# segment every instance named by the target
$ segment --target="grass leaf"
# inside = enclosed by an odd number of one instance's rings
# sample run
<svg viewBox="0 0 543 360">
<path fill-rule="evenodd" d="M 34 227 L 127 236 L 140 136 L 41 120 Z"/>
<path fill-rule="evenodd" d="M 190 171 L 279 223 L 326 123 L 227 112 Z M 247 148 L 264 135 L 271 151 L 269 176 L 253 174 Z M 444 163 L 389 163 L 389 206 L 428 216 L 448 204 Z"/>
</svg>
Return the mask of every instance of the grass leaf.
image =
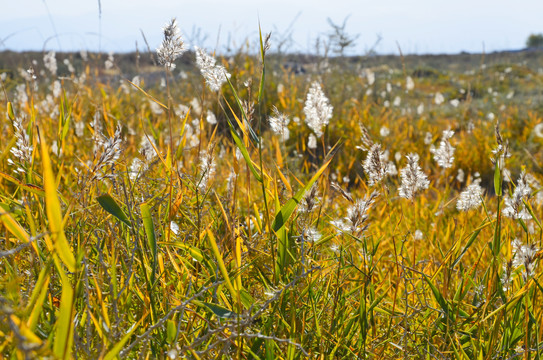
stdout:
<svg viewBox="0 0 543 360">
<path fill-rule="evenodd" d="M 0 172 L 0 177 L 1 177 L 18 186 L 18 187 L 40 196 L 45 196 L 45 191 L 40 187 L 36 185 L 30 184 L 26 184 L 9 175 L 2 172 Z"/>
<path fill-rule="evenodd" d="M 214 236 L 211 230 L 207 230 L 207 237 L 213 253 L 217 262 L 219 269 L 224 279 L 225 279 L 226 285 L 233 299 L 234 299 L 241 304 L 238 293 L 234 288 L 223 260 L 223 258 L 219 250 Z"/>
<path fill-rule="evenodd" d="M 135 330 L 139 327 L 140 323 L 144 320 L 145 317 L 142 317 L 138 322 L 133 324 L 128 330 L 126 334 L 122 337 L 120 341 L 115 344 L 108 353 L 104 356 L 103 360 L 112 360 L 118 358 L 119 353 L 120 353 L 125 345 L 132 336 Z"/>
<path fill-rule="evenodd" d="M 130 221 L 127 216 L 121 208 L 113 198 L 108 193 L 103 195 L 99 196 L 98 195 L 97 200 L 103 209 L 124 223 L 128 226 L 131 227 Z"/>
<path fill-rule="evenodd" d="M 51 163 L 47 147 L 44 140 L 41 141 L 42 149 L 43 176 L 46 206 L 46 212 L 50 230 L 53 241 L 54 247 L 58 255 L 70 272 L 75 272 L 76 268 L 76 264 L 75 259 L 65 235 L 63 225 L 63 219 L 59 200 L 57 196 L 57 188 L 55 178 L 53 174 Z"/>
<path fill-rule="evenodd" d="M 281 208 L 276 215 L 274 220 L 272 224 L 272 230 L 277 233 L 286 223 L 305 194 L 311 187 L 326 169 L 330 163 L 333 157 L 329 157 L 321 167 L 306 184 L 297 192 L 295 196 L 288 200 Z"/>
<path fill-rule="evenodd" d="M 155 234 L 154 224 L 153 222 L 149 205 L 145 201 L 145 203 L 140 204 L 140 207 L 144 229 L 147 237 L 149 247 L 151 250 L 153 258 L 152 267 L 152 281 L 153 283 L 156 275 L 157 261 L 157 244 Z"/>
<path fill-rule="evenodd" d="M 53 351 L 56 357 L 60 359 L 70 359 L 72 350 L 74 325 L 73 321 L 74 309 L 74 291 L 70 283 L 70 281 L 64 272 L 61 266 L 57 266 L 57 270 L 61 279 L 62 289 L 62 293 L 60 301 L 60 308 L 56 325 L 56 329 L 53 346 Z"/>
<path fill-rule="evenodd" d="M 0 203 L 0 220 L 4 225 L 9 232 L 13 235 L 20 241 L 25 243 L 30 241 L 30 237 L 28 233 L 22 227 L 9 213 L 4 210 L 6 208 L 10 208 L 6 205 Z"/>
<path fill-rule="evenodd" d="M 263 180 L 260 174 L 255 167 L 255 166 L 249 155 L 248 151 L 243 142 L 239 137 L 232 124 L 230 120 L 228 119 L 227 119 L 231 134 L 233 138 L 236 145 L 242 154 L 243 157 L 249 168 L 257 180 L 258 182 L 262 182 Z"/>
</svg>

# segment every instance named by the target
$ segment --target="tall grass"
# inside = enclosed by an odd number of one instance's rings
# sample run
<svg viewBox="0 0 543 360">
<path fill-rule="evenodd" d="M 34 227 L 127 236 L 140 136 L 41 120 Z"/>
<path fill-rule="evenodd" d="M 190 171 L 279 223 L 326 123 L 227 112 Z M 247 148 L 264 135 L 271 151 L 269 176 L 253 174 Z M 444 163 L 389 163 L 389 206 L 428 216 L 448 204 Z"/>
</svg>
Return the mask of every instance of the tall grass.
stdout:
<svg viewBox="0 0 543 360">
<path fill-rule="evenodd" d="M 542 85 L 542 75 L 518 64 L 479 68 L 467 73 L 445 72 L 427 77 L 416 69 L 370 68 L 341 59 L 319 59 L 297 75 L 281 66 L 280 58 L 267 54 L 269 38 L 260 37 L 260 57 L 243 53 L 220 59 L 204 72 L 188 65 L 176 70 L 166 46 L 161 48 L 166 66 L 155 83 L 144 73 L 118 84 L 119 68 L 110 57 L 107 71 L 102 58 L 92 57 L 71 70 L 51 66 L 54 54 L 47 55 L 47 69 L 40 63 L 2 80 L 5 101 L 1 103 L 0 196 L 0 353 L 7 358 L 222 358 L 378 358 L 539 359 L 542 352 L 541 204 L 542 120 L 536 99 L 522 95 Z M 213 86 L 200 75 L 218 70 Z M 320 103 L 320 111 L 307 111 L 308 102 Z"/>
</svg>

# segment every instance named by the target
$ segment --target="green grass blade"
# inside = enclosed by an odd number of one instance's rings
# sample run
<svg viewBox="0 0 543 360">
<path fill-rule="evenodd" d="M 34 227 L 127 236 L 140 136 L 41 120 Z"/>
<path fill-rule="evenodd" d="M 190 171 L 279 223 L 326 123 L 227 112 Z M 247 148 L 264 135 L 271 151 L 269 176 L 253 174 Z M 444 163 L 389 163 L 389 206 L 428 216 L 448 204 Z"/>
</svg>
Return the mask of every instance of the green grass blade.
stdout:
<svg viewBox="0 0 543 360">
<path fill-rule="evenodd" d="M 483 228 L 490 224 L 491 223 L 487 223 L 477 229 L 470 237 L 468 241 L 461 252 L 453 262 L 452 264 L 452 268 L 453 268 L 457 265 L 468 250 L 473 244 L 476 239 Z"/>
<path fill-rule="evenodd" d="M 152 265 L 152 281 L 153 283 L 156 275 L 157 261 L 157 244 L 155 235 L 155 231 L 150 209 L 150 208 L 147 202 L 140 204 L 140 207 L 142 218 L 144 228 L 148 242 L 149 247 L 152 253 L 153 258 Z"/>
<path fill-rule="evenodd" d="M 428 277 L 424 275 L 423 278 L 426 281 L 430 288 L 436 300 L 446 315 L 447 316 L 449 316 L 449 306 L 447 302 L 439 291 L 432 283 Z"/>
<path fill-rule="evenodd" d="M 40 187 L 36 185 L 24 183 L 9 175 L 5 173 L 1 172 L 0 173 L 0 178 L 3 178 L 23 189 L 40 196 L 45 196 L 45 191 Z"/>
<path fill-rule="evenodd" d="M 238 314 L 225 308 L 218 305 L 212 303 L 202 302 L 201 304 L 208 308 L 209 310 L 219 317 L 222 318 L 229 319 L 227 318 L 233 319 L 237 318 Z"/>
<path fill-rule="evenodd" d="M 262 37 L 262 32 L 261 27 L 259 22 L 259 31 L 260 49 L 262 65 L 262 70 L 260 82 L 259 87 L 259 91 L 257 99 L 258 103 L 260 104 L 264 91 L 264 86 L 266 70 L 265 61 L 265 54 L 264 45 Z"/>
<path fill-rule="evenodd" d="M 497 196 L 502 196 L 502 184 L 501 171 L 499 165 L 499 161 L 496 161 L 495 167 L 494 178 L 494 184 L 495 192 Z"/>
<path fill-rule="evenodd" d="M 537 217 L 533 210 L 531 205 L 524 199 L 523 198 L 523 203 L 525 206 L 525 207 L 529 212 L 532 217 L 532 218 L 538 226 L 540 230 L 543 230 L 543 229 L 542 225 L 540 221 Z"/>
<path fill-rule="evenodd" d="M 261 176 L 255 167 L 253 162 L 251 159 L 247 149 L 244 144 L 240 137 L 237 134 L 230 120 L 228 119 L 227 118 L 231 134 L 233 138 L 236 145 L 242 154 L 243 157 L 249 168 L 257 180 L 258 182 L 262 182 L 263 180 Z"/>
<path fill-rule="evenodd" d="M 284 204 L 277 214 L 272 224 L 272 230 L 277 233 L 286 223 L 305 194 L 311 187 L 326 169 L 330 163 L 333 157 L 330 157 L 304 186 L 290 199 Z"/>
<path fill-rule="evenodd" d="M 142 319 L 137 323 L 132 325 L 127 332 L 118 343 L 116 343 L 114 347 L 105 355 L 103 359 L 106 360 L 111 360 L 116 359 L 121 351 L 132 335 L 134 331 L 138 328 L 138 326 L 143 319 Z"/>
<path fill-rule="evenodd" d="M 7 105 L 7 112 L 9 119 L 13 122 L 15 120 L 15 116 L 12 103 L 10 102 L 8 102 Z"/>
<path fill-rule="evenodd" d="M 99 203 L 103 209 L 124 223 L 131 228 L 131 224 L 127 216 L 121 208 L 113 198 L 109 194 L 105 194 L 97 197 L 98 204 Z"/>
<path fill-rule="evenodd" d="M 247 128 L 250 135 L 253 140 L 257 143 L 260 141 L 257 134 L 254 131 L 248 122 L 246 113 L 239 97 L 233 85 L 228 77 L 227 76 L 227 81 L 234 96 L 236 100 L 236 102 L 241 112 L 245 128 L 246 127 Z"/>
<path fill-rule="evenodd" d="M 60 115 L 60 121 L 59 125 L 63 126 L 62 127 L 60 138 L 61 141 L 64 141 L 68 133 L 71 120 L 72 116 L 72 112 L 73 104 L 71 106 L 67 106 L 68 101 L 66 97 L 66 92 L 65 94 L 64 90 L 61 98 Z"/>
</svg>

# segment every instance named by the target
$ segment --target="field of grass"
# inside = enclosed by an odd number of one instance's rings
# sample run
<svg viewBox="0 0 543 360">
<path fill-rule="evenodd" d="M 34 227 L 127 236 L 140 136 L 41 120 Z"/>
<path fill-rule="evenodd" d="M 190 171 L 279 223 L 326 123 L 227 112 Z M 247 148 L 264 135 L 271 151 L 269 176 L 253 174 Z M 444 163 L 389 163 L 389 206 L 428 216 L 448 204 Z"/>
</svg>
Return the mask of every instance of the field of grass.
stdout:
<svg viewBox="0 0 543 360">
<path fill-rule="evenodd" d="M 543 185 L 543 54 L 502 57 L 470 55 L 470 63 L 454 63 L 461 57 L 421 58 L 362 58 L 286 57 L 266 53 L 267 39 L 261 39 L 260 48 L 222 58 L 191 50 L 176 61 L 173 53 L 153 54 L 140 54 L 124 65 L 116 55 L 43 53 L 32 59 L 14 53 L 21 60 L 1 69 L 0 146 L 0 358 L 86 358 L 387 359 L 540 359 L 543 354 L 543 280 L 541 268 Z"/>
</svg>

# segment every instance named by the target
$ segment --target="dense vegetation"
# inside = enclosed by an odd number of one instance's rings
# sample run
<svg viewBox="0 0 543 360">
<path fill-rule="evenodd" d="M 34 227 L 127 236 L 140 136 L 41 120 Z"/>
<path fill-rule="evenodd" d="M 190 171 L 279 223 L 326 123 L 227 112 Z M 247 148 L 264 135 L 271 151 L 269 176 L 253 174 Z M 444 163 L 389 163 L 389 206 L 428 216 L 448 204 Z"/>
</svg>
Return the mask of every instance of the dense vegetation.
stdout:
<svg viewBox="0 0 543 360">
<path fill-rule="evenodd" d="M 155 66 L 147 53 L 124 65 L 115 55 L 63 54 L 59 62 L 53 52 L 3 70 L 0 135 L 0 356 L 19 359 L 38 357 L 69 358 L 293 358 L 539 359 L 543 350 L 543 283 L 541 267 L 543 184 L 543 63 L 540 56 L 530 55 L 530 65 L 512 56 L 489 64 L 483 55 L 467 65 L 441 58 L 442 64 L 414 63 L 400 56 L 385 64 L 377 58 L 289 58 L 266 53 L 267 41 L 262 39 L 259 57 L 242 52 L 216 60 L 201 50 L 184 54 L 178 61 L 163 43 Z"/>
</svg>

